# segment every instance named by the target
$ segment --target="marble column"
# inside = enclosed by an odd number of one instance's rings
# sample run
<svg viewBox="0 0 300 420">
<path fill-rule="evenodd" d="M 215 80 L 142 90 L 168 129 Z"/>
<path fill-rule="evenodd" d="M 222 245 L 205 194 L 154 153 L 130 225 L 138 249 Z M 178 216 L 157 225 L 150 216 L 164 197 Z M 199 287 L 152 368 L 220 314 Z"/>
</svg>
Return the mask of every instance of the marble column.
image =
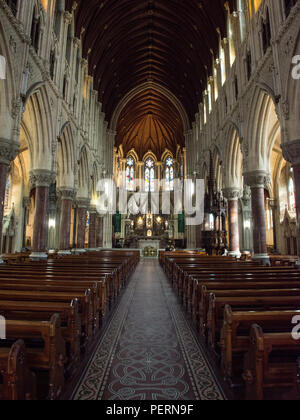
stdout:
<svg viewBox="0 0 300 420">
<path fill-rule="evenodd" d="M 91 251 L 97 250 L 97 242 L 96 233 L 97 213 L 95 208 L 91 208 L 90 210 L 90 214 L 89 233 L 89 242 L 88 246 Z"/>
<path fill-rule="evenodd" d="M 276 254 L 280 254 L 278 250 L 277 231 L 277 218 L 278 204 L 276 199 L 270 199 L 269 204 L 269 205 L 272 210 L 273 229 L 274 246 L 274 250 L 273 252 L 276 256 Z"/>
<path fill-rule="evenodd" d="M 229 255 L 239 258 L 241 257 L 240 247 L 239 224 L 239 210 L 238 201 L 241 194 L 240 189 L 236 188 L 226 188 L 223 192 L 228 201 L 228 211 L 229 233 L 229 242 L 230 246 Z"/>
<path fill-rule="evenodd" d="M 96 244 L 98 249 L 101 249 L 103 246 L 103 217 L 97 215 L 97 220 L 96 237 Z"/>
<path fill-rule="evenodd" d="M 61 196 L 61 209 L 60 232 L 60 243 L 59 247 L 60 247 L 59 255 L 71 255 L 70 246 L 71 222 L 71 220 L 73 201 L 75 197 L 75 192 L 73 188 L 66 188 L 64 187 L 59 189 L 59 192 Z"/>
<path fill-rule="evenodd" d="M 30 181 L 33 187 L 35 187 L 35 206 L 34 217 L 33 240 L 33 251 L 29 258 L 33 261 L 37 261 L 47 259 L 46 249 L 47 251 L 48 227 L 49 195 L 49 188 L 55 179 L 55 174 L 48 170 L 35 170 L 30 173 Z"/>
<path fill-rule="evenodd" d="M 10 163 L 14 160 L 17 155 L 19 146 L 15 143 L 10 140 L 0 139 L 0 264 L 3 264 L 3 261 L 1 257 L 2 243 L 2 235 L 3 223 L 4 207 L 5 195 L 7 179 L 8 171 Z"/>
<path fill-rule="evenodd" d="M 252 259 L 259 261 L 266 265 L 270 265 L 270 261 L 267 250 L 266 233 L 265 208 L 265 188 L 270 182 L 270 175 L 266 171 L 260 170 L 249 172 L 244 174 L 245 181 L 251 188 L 252 215 L 253 217 L 253 234 L 254 254 Z"/>
<path fill-rule="evenodd" d="M 284 158 L 292 164 L 294 173 L 296 206 L 297 218 L 298 235 L 297 240 L 298 255 L 299 259 L 296 265 L 300 270 L 300 139 L 283 144 L 281 145 L 283 152 Z"/>
<path fill-rule="evenodd" d="M 77 199 L 77 241 L 75 253 L 82 253 L 86 252 L 85 247 L 86 222 L 87 214 L 87 210 L 89 202 L 88 200 L 84 199 Z"/>
<path fill-rule="evenodd" d="M 23 216 L 23 234 L 22 245 L 22 249 L 24 249 L 25 251 L 26 245 L 26 233 L 28 217 L 30 206 L 31 201 L 29 197 L 24 197 L 23 202 L 24 215 Z"/>
</svg>

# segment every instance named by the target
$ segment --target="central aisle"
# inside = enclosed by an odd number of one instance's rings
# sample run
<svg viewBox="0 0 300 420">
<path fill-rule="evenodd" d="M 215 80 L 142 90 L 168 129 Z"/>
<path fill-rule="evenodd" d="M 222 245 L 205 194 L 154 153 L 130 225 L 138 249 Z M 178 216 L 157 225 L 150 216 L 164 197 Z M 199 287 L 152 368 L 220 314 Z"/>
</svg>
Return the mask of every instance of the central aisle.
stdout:
<svg viewBox="0 0 300 420">
<path fill-rule="evenodd" d="M 139 264 L 121 301 L 115 313 L 75 394 L 74 399 L 79 400 L 217 400 L 224 398 L 222 393 L 204 357 L 191 329 L 162 269 L 157 260 L 145 260 Z"/>
</svg>

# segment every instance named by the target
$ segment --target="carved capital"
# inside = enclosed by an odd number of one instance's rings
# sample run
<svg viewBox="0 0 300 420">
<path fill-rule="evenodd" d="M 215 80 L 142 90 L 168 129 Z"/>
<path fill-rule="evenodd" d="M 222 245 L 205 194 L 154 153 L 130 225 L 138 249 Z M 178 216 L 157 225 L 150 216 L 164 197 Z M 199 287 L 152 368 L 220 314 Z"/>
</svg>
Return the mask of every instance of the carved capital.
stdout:
<svg viewBox="0 0 300 420">
<path fill-rule="evenodd" d="M 232 187 L 233 188 L 227 188 L 223 189 L 223 194 L 225 198 L 227 198 L 228 201 L 232 201 L 237 200 L 240 198 L 242 194 L 241 189 Z"/>
<path fill-rule="evenodd" d="M 48 187 L 53 183 L 55 182 L 56 174 L 53 172 L 48 170 L 44 170 L 40 169 L 42 170 L 33 170 L 30 174 L 30 181 L 32 185 L 32 186 L 39 187 Z"/>
<path fill-rule="evenodd" d="M 63 16 L 64 17 L 64 21 L 68 26 L 71 23 L 73 15 L 72 17 L 72 14 L 70 12 L 66 11 Z"/>
<path fill-rule="evenodd" d="M 81 208 L 88 209 L 88 208 L 90 204 L 90 200 L 87 198 L 82 198 L 80 197 L 76 199 L 76 203 L 78 208 Z"/>
<path fill-rule="evenodd" d="M 74 200 L 76 196 L 76 191 L 74 188 L 60 187 L 57 192 L 60 199 L 63 200 L 67 200 L 74 201 Z"/>
<path fill-rule="evenodd" d="M 255 170 L 257 171 L 253 171 L 245 173 L 244 174 L 245 183 L 251 187 L 252 188 L 264 188 L 269 185 L 271 181 L 271 177 L 269 173 L 267 171 L 261 170 Z"/>
<path fill-rule="evenodd" d="M 283 153 L 284 158 L 294 166 L 300 164 L 300 139 L 299 139 L 281 145 L 281 146 Z"/>
<path fill-rule="evenodd" d="M 19 149 L 19 144 L 16 143 L 10 140 L 0 138 L 0 164 L 2 164 L 9 165 L 16 157 L 18 153 Z"/>
<path fill-rule="evenodd" d="M 92 205 L 90 205 L 88 209 L 89 213 L 92 214 L 97 214 L 97 211 L 96 206 Z"/>
</svg>

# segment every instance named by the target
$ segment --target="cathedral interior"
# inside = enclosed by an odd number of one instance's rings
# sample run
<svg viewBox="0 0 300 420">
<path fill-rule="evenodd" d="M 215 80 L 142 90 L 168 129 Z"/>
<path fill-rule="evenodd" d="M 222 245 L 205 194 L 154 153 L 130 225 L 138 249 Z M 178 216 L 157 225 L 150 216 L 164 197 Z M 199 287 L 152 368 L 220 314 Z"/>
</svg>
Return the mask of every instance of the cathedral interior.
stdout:
<svg viewBox="0 0 300 420">
<path fill-rule="evenodd" d="M 201 399 L 269 399 L 274 399 L 300 396 L 300 342 L 284 336 L 285 348 L 282 378 L 293 376 L 290 395 L 276 385 L 282 373 L 276 364 L 276 382 L 270 372 L 270 385 L 259 383 L 250 366 L 242 375 L 246 384 L 233 383 L 232 367 L 225 355 L 225 324 L 218 338 L 218 326 L 229 304 L 255 313 L 263 310 L 276 311 L 281 333 L 287 335 L 291 325 L 280 311 L 290 311 L 290 321 L 300 307 L 300 80 L 300 1 L 294 0 L 0 0 L 0 373 L 0 399 L 163 399 L 186 400 Z M 32 331 L 43 331 L 38 321 L 48 322 L 57 332 L 57 354 L 65 370 L 54 369 L 44 352 L 35 360 L 34 353 L 40 348 Z M 110 357 L 110 369 L 103 373 L 99 365 L 108 330 L 113 333 L 117 315 L 123 318 L 122 334 L 109 344 L 119 358 Z M 251 332 L 251 347 L 264 328 L 270 335 L 276 331 L 260 317 L 255 323 L 245 324 Z M 132 371 L 125 375 L 120 358 L 125 351 L 138 372 L 146 376 L 144 389 Z M 18 375 L 6 363 L 15 354 L 23 358 L 22 373 Z M 215 300 L 205 293 L 204 273 L 215 282 Z M 198 352 L 208 372 L 202 379 L 192 355 Z M 215 312 L 216 331 L 211 328 L 212 315 L 207 315 L 202 305 Z M 227 296 L 219 283 L 228 281 L 232 272 L 231 286 Z M 172 356 L 171 331 L 179 353 Z M 292 369 L 284 369 L 287 354 L 293 361 Z M 250 350 L 244 365 L 252 365 L 254 357 Z M 166 378 L 160 379 L 158 363 L 162 363 Z M 241 299 L 257 297 L 250 307 Z M 131 326 L 141 338 L 136 342 L 130 331 Z M 148 376 L 157 368 L 154 386 Z M 75 332 L 80 326 L 81 315 L 83 328 L 80 338 Z M 140 355 L 132 356 L 132 348 L 140 348 Z M 61 345 L 62 340 L 67 341 L 67 356 Z M 157 352 L 148 349 L 146 343 L 151 341 Z M 168 353 L 167 361 L 159 360 L 162 353 Z M 239 350 L 243 353 L 245 344 L 241 338 Z M 262 295 L 265 303 L 256 303 Z M 125 376 L 117 384 L 116 376 Z M 206 382 L 209 392 L 202 389 Z"/>
</svg>

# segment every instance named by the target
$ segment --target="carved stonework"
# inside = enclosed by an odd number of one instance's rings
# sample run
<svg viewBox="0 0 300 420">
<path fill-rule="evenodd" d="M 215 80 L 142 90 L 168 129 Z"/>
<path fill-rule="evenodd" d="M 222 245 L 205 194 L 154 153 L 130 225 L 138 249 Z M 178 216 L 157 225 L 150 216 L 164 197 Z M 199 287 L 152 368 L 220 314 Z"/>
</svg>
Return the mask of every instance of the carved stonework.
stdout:
<svg viewBox="0 0 300 420">
<path fill-rule="evenodd" d="M 244 206 L 250 206 L 251 202 L 251 189 L 248 185 L 244 185 L 243 196 L 242 201 L 243 199 Z"/>
<path fill-rule="evenodd" d="M 291 142 L 283 144 L 281 146 L 283 153 L 284 158 L 294 166 L 300 164 L 300 138 L 299 140 L 295 140 Z"/>
<path fill-rule="evenodd" d="M 32 185 L 32 186 L 39 187 L 48 187 L 53 183 L 55 182 L 56 174 L 51 171 L 47 170 L 35 170 L 30 173 L 30 181 Z"/>
<path fill-rule="evenodd" d="M 232 188 L 227 188 L 223 189 L 223 194 L 225 198 L 227 198 L 228 201 L 232 201 L 237 200 L 241 197 L 241 190 L 238 188 L 234 188 L 234 187 Z"/>
<path fill-rule="evenodd" d="M 16 143 L 11 141 L 12 140 L 2 139 L 0 137 L 0 164 L 2 164 L 9 165 L 16 157 L 18 153 L 19 147 L 20 146 Z"/>
<path fill-rule="evenodd" d="M 87 198 L 77 198 L 76 201 L 77 206 L 79 209 L 82 208 L 86 209 L 88 208 L 90 204 L 90 200 Z"/>
<path fill-rule="evenodd" d="M 76 196 L 76 191 L 74 188 L 62 187 L 58 189 L 57 193 L 58 197 L 62 200 L 67 200 L 74 201 L 74 200 Z"/>
<path fill-rule="evenodd" d="M 287 120 L 289 120 L 289 104 L 288 100 L 283 100 L 281 104 L 281 107 L 284 119 Z"/>
<path fill-rule="evenodd" d="M 93 206 L 90 206 L 88 210 L 90 214 L 97 214 L 97 210 L 96 206 L 92 205 Z"/>
<path fill-rule="evenodd" d="M 245 183 L 251 187 L 252 188 L 263 188 L 268 186 L 271 182 L 271 178 L 270 174 L 266 171 L 262 170 L 258 170 L 254 171 L 248 172 L 244 174 Z"/>
</svg>

